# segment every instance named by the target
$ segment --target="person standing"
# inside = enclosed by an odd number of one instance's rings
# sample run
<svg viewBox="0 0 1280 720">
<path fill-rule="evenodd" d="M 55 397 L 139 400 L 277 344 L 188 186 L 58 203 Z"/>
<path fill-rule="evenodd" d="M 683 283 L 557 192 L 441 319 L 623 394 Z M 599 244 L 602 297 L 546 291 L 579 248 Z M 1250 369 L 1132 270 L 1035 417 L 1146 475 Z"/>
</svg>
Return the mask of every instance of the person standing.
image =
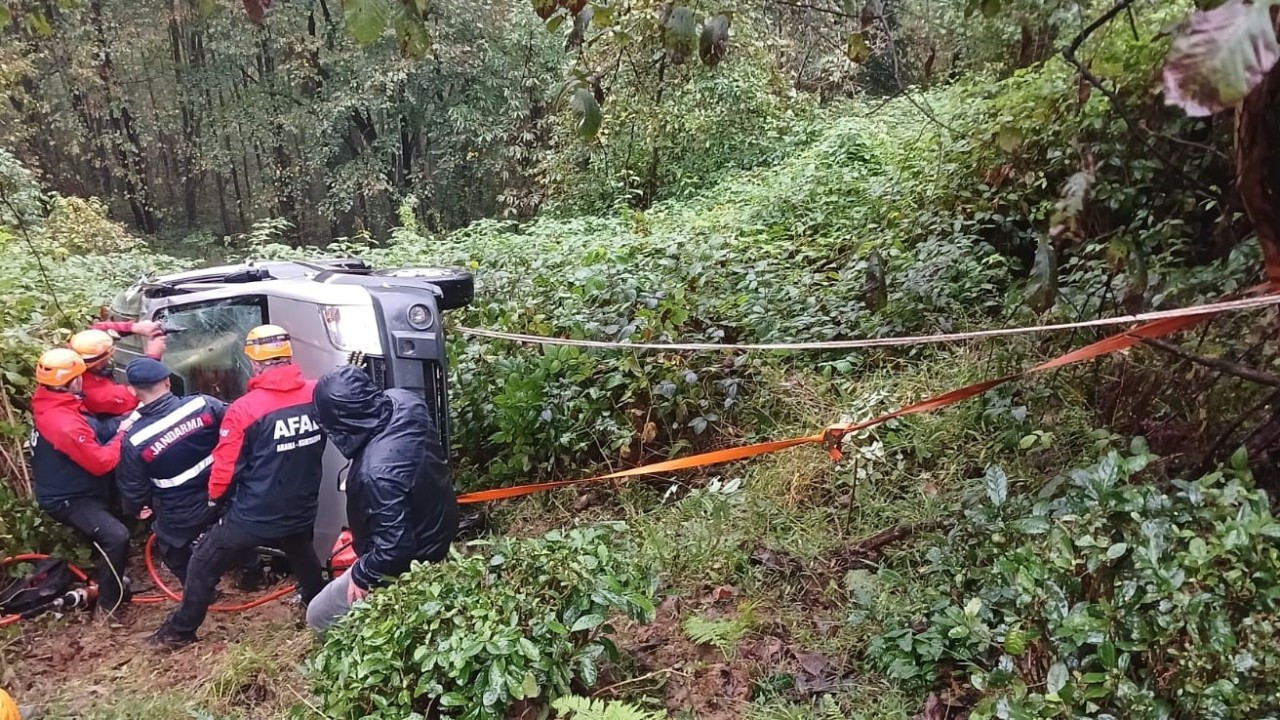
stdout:
<svg viewBox="0 0 1280 720">
<path fill-rule="evenodd" d="M 244 351 L 254 369 L 248 393 L 231 404 L 225 414 L 213 454 L 208 496 L 210 505 L 226 502 L 226 514 L 195 544 L 181 603 L 148 640 L 150 646 L 173 648 L 197 641 L 196 629 L 203 623 L 220 577 L 247 551 L 262 545 L 283 551 L 296 577 L 303 602 L 310 602 L 324 586 L 321 565 L 312 545 L 325 439 L 312 414 L 315 382 L 304 378 L 294 361 L 290 337 L 285 329 L 275 325 L 262 325 L 248 332 Z"/>
<path fill-rule="evenodd" d="M 96 561 L 94 578 L 98 588 L 97 608 L 116 618 L 130 598 L 123 579 L 129 553 L 129 531 L 108 509 L 112 472 L 118 464 L 122 437 L 133 422 L 126 418 L 106 443 L 99 442 L 96 429 L 78 394 L 82 388 L 86 367 L 80 355 L 69 347 L 47 350 L 40 358 L 36 368 L 37 387 L 32 402 L 34 429 L 31 437 L 35 494 L 39 507 L 60 523 L 71 527 L 94 545 Z"/>
<path fill-rule="evenodd" d="M 148 507 L 154 514 L 152 525 L 161 559 L 178 580 L 185 584 L 194 542 L 217 518 L 208 502 L 208 487 L 213 461 L 212 454 L 219 440 L 219 430 L 228 405 L 206 394 L 180 398 L 171 394 L 169 370 L 160 360 L 139 357 L 126 367 L 126 381 L 140 404 L 134 414 L 136 421 L 123 438 L 120 461 L 116 474 L 126 516 L 146 519 Z"/>
<path fill-rule="evenodd" d="M 326 374 L 317 383 L 315 394 L 316 418 L 325 434 L 351 463 L 346 486 L 348 523 L 358 559 L 348 572 L 330 582 L 307 607 L 307 623 L 317 633 L 322 633 L 371 590 L 389 582 L 408 570 L 412 561 L 438 562 L 446 557 L 459 528 L 457 504 L 442 446 L 425 400 L 401 388 L 380 391 L 363 369 L 345 365 Z"/>
</svg>

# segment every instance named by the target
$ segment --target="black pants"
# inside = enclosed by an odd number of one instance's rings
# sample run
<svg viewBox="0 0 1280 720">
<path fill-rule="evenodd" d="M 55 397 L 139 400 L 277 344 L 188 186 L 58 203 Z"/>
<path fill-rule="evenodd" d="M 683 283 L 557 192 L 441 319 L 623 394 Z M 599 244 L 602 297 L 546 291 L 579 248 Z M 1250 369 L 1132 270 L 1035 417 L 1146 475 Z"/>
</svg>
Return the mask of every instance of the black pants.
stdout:
<svg viewBox="0 0 1280 720">
<path fill-rule="evenodd" d="M 156 548 L 163 563 L 185 588 L 187 581 L 188 567 L 194 551 L 195 541 L 178 544 L 172 544 L 162 539 L 157 538 Z M 252 574 L 261 572 L 261 567 L 253 547 L 234 560 L 233 566 L 239 568 L 242 573 Z"/>
<path fill-rule="evenodd" d="M 129 531 L 121 521 L 109 511 L 105 501 L 91 498 L 81 498 L 66 502 L 48 511 L 55 520 L 76 530 L 94 545 L 95 568 L 94 579 L 98 587 L 97 606 L 112 614 L 127 601 L 121 582 L 125 573 L 129 552 Z"/>
<path fill-rule="evenodd" d="M 214 592 L 221 576 L 249 551 L 258 546 L 265 546 L 283 551 L 296 577 L 303 600 L 308 603 L 324 586 L 320 563 L 312 547 L 313 537 L 311 530 L 284 537 L 268 538 L 248 532 L 231 521 L 225 519 L 213 527 L 196 545 L 188 567 L 182 602 L 165 622 L 167 630 L 180 633 L 193 632 L 202 625 L 214 597 Z"/>
</svg>

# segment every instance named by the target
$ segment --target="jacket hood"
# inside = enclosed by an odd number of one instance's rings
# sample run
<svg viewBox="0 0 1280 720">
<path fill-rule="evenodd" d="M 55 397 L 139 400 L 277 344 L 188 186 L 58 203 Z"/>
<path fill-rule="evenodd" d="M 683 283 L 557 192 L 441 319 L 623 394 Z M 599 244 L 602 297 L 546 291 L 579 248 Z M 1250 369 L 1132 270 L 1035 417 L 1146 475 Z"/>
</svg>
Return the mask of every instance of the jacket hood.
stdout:
<svg viewBox="0 0 1280 720">
<path fill-rule="evenodd" d="M 353 366 L 342 366 L 322 376 L 317 382 L 314 398 L 318 422 L 328 438 L 349 459 L 354 457 L 389 420 L 393 403 L 385 394 L 378 390 L 371 378 L 360 368 Z"/>
<path fill-rule="evenodd" d="M 248 386 L 250 390 L 260 388 L 271 390 L 284 391 L 295 390 L 304 386 L 306 382 L 302 375 L 301 369 L 297 364 L 290 363 L 271 368 L 249 380 Z"/>
</svg>

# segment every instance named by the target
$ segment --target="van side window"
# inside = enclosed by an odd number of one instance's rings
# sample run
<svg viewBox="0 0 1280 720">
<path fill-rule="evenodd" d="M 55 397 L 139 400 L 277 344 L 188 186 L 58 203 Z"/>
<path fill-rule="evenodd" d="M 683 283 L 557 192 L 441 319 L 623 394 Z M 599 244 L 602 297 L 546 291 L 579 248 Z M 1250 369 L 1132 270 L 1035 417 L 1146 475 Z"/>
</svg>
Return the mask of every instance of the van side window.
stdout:
<svg viewBox="0 0 1280 720">
<path fill-rule="evenodd" d="M 265 297 L 243 297 L 165 308 L 156 318 L 171 328 L 164 359 L 179 382 L 173 382 L 174 390 L 185 394 L 204 393 L 229 402 L 245 394 L 251 373 L 249 360 L 243 353 L 244 338 L 250 329 L 267 322 Z"/>
</svg>

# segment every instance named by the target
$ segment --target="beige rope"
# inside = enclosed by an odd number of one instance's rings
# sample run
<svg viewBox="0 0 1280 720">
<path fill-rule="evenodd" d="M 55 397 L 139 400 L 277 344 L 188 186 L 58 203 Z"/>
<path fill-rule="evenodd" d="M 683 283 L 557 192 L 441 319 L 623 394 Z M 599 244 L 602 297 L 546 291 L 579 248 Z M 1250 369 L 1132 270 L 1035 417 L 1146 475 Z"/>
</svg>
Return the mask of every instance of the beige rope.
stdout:
<svg viewBox="0 0 1280 720">
<path fill-rule="evenodd" d="M 1177 309 L 1067 323 L 928 335 L 794 343 L 730 344 L 707 343 L 641 343 L 583 340 L 512 333 L 454 325 L 453 330 L 465 335 L 528 344 L 606 349 L 661 351 L 822 351 L 946 343 L 970 340 L 1146 322 L 1163 319 L 1249 310 L 1280 304 L 1280 293 L 1265 296 L 1226 301 Z"/>
</svg>

